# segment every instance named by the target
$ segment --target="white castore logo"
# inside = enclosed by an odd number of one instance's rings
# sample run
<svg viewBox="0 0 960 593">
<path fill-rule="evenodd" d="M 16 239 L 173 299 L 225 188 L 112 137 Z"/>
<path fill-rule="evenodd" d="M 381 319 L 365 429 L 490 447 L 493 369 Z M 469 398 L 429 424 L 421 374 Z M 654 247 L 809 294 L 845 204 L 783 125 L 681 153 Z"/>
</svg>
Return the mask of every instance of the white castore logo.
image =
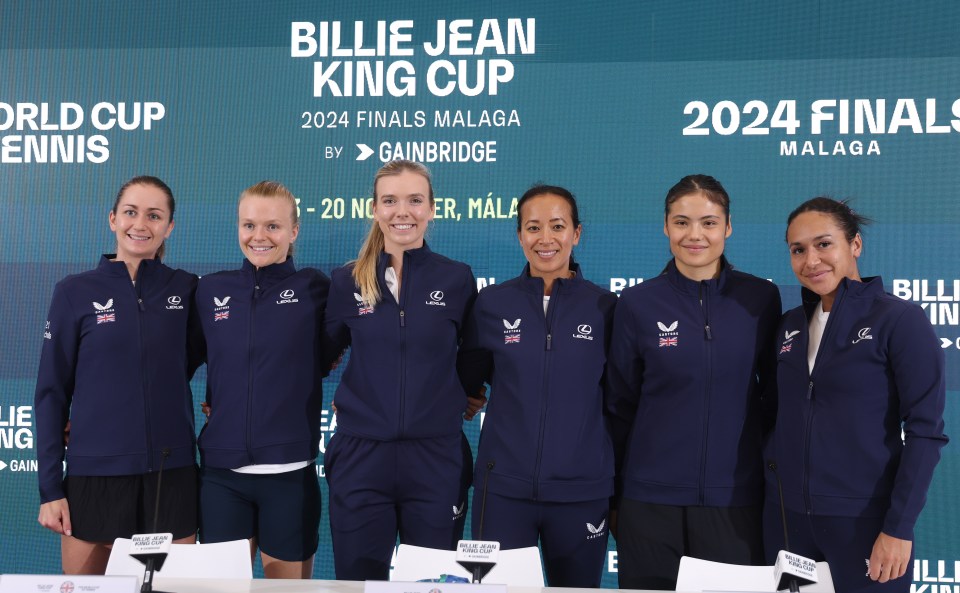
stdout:
<svg viewBox="0 0 960 593">
<path fill-rule="evenodd" d="M 676 330 L 678 326 L 678 320 L 672 323 L 672 324 L 668 326 L 663 323 L 658 321 L 657 325 L 662 332 L 672 332 Z"/>
<path fill-rule="evenodd" d="M 598 526 L 594 526 L 594 525 L 588 522 L 586 525 L 588 532 L 587 539 L 593 539 L 601 536 L 603 533 L 606 526 L 606 519 L 603 519 Z"/>
<path fill-rule="evenodd" d="M 217 307 L 226 307 L 231 297 L 227 296 L 222 299 L 222 300 L 216 297 L 213 298 L 214 302 Z"/>
<path fill-rule="evenodd" d="M 790 340 L 798 334 L 799 334 L 799 330 L 789 331 L 785 331 L 784 337 L 785 341 L 789 341 Z"/>
<path fill-rule="evenodd" d="M 503 323 L 505 328 L 509 330 L 513 330 L 517 329 L 521 321 L 521 319 L 517 319 L 512 323 L 505 319 L 503 319 Z"/>
<path fill-rule="evenodd" d="M 97 311 L 105 311 L 111 309 L 113 306 L 113 299 L 111 298 L 103 305 L 95 301 L 91 303 Z"/>
</svg>

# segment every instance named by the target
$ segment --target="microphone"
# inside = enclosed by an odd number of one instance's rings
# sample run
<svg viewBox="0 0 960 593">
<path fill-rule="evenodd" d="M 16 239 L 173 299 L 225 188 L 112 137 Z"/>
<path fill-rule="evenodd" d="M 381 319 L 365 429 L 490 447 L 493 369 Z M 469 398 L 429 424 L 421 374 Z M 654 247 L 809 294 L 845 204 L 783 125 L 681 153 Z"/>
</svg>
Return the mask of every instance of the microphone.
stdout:
<svg viewBox="0 0 960 593">
<path fill-rule="evenodd" d="M 495 465 L 495 460 L 487 461 L 481 500 L 480 514 L 476 540 L 460 540 L 457 545 L 456 562 L 472 573 L 472 583 L 480 583 L 482 579 L 496 564 L 500 546 L 499 542 L 483 541 L 483 531 L 489 476 Z"/>
<path fill-rule="evenodd" d="M 153 522 L 153 533 L 149 534 L 132 535 L 132 550 L 130 555 L 145 564 L 145 572 L 141 589 L 141 593 L 163 593 L 152 589 L 154 572 L 160 570 L 167 556 L 172 540 L 172 533 L 157 533 L 159 515 L 162 480 L 162 474 L 166 458 L 171 454 L 169 448 L 162 448 L 161 453 L 161 459 L 158 471 Z"/>
<path fill-rule="evenodd" d="M 799 592 L 799 586 L 818 582 L 816 562 L 811 559 L 790 552 L 788 530 L 782 484 L 777 468 L 776 462 L 768 459 L 767 466 L 774 474 L 778 489 L 780 514 L 784 538 L 784 549 L 779 552 L 775 565 L 774 579 L 777 583 L 777 591 L 781 590 L 787 585 L 790 592 Z"/>
</svg>

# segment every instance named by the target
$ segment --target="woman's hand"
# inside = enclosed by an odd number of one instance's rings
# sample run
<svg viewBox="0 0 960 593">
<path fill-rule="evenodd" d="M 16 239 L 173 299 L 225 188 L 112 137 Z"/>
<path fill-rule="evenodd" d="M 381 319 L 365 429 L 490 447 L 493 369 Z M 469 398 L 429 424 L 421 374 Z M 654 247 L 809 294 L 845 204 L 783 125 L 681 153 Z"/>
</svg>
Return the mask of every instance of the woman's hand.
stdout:
<svg viewBox="0 0 960 593">
<path fill-rule="evenodd" d="M 912 548 L 912 541 L 896 538 L 881 532 L 875 541 L 869 561 L 868 576 L 873 580 L 882 583 L 903 576 L 907 571 Z"/>
<path fill-rule="evenodd" d="M 486 390 L 487 392 L 486 386 L 481 386 L 478 394 L 476 397 L 470 396 L 467 397 L 467 407 L 463 417 L 467 421 L 471 421 L 479 411 L 483 409 L 487 402 L 487 398 L 485 396 Z"/>
<path fill-rule="evenodd" d="M 68 536 L 72 536 L 72 528 L 68 503 L 66 498 L 60 499 L 41 504 L 38 518 L 38 522 L 44 527 L 53 531 L 56 533 Z"/>
</svg>

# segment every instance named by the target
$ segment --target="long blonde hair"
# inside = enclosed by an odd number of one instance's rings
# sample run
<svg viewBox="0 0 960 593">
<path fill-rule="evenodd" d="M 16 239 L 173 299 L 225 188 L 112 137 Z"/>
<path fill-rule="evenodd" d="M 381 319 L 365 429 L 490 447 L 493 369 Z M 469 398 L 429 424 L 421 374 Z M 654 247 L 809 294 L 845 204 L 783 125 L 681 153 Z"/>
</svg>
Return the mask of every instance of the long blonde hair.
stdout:
<svg viewBox="0 0 960 593">
<path fill-rule="evenodd" d="M 247 197 L 260 197 L 281 199 L 288 202 L 291 208 L 291 218 L 293 228 L 298 227 L 300 223 L 299 216 L 299 210 L 295 196 L 282 183 L 275 181 L 265 180 L 257 183 L 241 192 L 238 201 L 238 205 Z M 294 253 L 294 245 L 291 241 L 286 258 L 292 257 Z"/>
<path fill-rule="evenodd" d="M 382 297 L 377 277 L 377 266 L 380 257 L 385 247 L 384 235 L 377 221 L 373 219 L 367 236 L 359 251 L 357 259 L 352 262 L 354 266 L 352 274 L 364 303 L 371 307 L 380 301 Z M 431 175 L 428 169 L 423 165 L 413 161 L 400 159 L 388 162 L 378 170 L 374 178 L 373 195 L 374 204 L 378 202 L 377 185 L 380 179 L 387 176 L 397 175 L 409 171 L 423 176 L 427 181 L 429 189 L 429 198 L 431 206 L 435 204 Z"/>
</svg>

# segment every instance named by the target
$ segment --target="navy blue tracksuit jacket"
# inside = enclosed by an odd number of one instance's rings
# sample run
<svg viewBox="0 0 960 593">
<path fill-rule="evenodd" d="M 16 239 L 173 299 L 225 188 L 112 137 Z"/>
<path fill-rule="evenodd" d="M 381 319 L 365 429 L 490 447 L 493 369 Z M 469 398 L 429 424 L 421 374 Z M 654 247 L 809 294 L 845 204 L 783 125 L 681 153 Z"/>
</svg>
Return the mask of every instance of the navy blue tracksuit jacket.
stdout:
<svg viewBox="0 0 960 593">
<path fill-rule="evenodd" d="M 923 506 L 934 469 L 946 441 L 943 418 L 945 399 L 944 355 L 934 331 L 920 307 L 883 292 L 881 277 L 858 281 L 844 279 L 839 286 L 811 373 L 808 366 L 809 319 L 820 297 L 803 288 L 804 304 L 784 315 L 777 337 L 778 413 L 771 454 L 778 464 L 787 509 L 798 513 L 847 517 L 883 517 L 883 532 L 896 538 L 913 540 L 913 528 Z"/>
<path fill-rule="evenodd" d="M 96 269 L 67 277 L 56 285 L 46 326 L 35 396 L 39 488 L 42 503 L 64 498 L 62 462 L 65 454 L 70 475 L 109 476 L 142 474 L 158 470 L 163 449 L 170 450 L 163 467 L 170 469 L 195 464 L 195 431 L 189 378 L 202 359 L 202 341 L 191 307 L 197 276 L 167 267 L 158 260 L 142 260 L 133 285 L 124 261 L 111 262 L 112 255 L 104 255 Z M 65 450 L 62 431 L 68 418 L 72 421 L 69 448 Z"/>
<path fill-rule="evenodd" d="M 585 280 L 576 265 L 574 278 L 555 280 L 546 315 L 543 309 L 543 279 L 530 277 L 528 265 L 520 276 L 502 284 L 490 286 L 480 292 L 465 333 L 459 365 L 466 392 L 476 394 L 482 382 L 491 383 L 491 397 L 480 440 L 474 484 L 482 485 L 489 461 L 495 464 L 489 475 L 488 491 L 512 498 L 553 502 L 574 502 L 607 498 L 613 493 L 613 449 L 603 410 L 604 369 L 617 296 Z"/>
<path fill-rule="evenodd" d="M 319 271 L 311 268 L 296 269 L 291 257 L 284 262 L 257 269 L 246 259 L 240 269 L 207 275 L 200 280 L 196 300 L 207 346 L 208 378 L 207 397 L 213 411 L 199 438 L 202 463 L 208 467 L 230 469 L 253 464 L 283 464 L 315 459 L 319 450 L 320 422 L 322 407 L 322 379 L 327 373 L 320 347 L 324 311 L 330 280 Z"/>
<path fill-rule="evenodd" d="M 608 366 L 610 385 L 607 402 L 618 456 L 618 481 L 624 497 L 642 502 L 680 506 L 737 507 L 759 505 L 763 498 L 762 397 L 772 397 L 774 359 L 771 346 L 782 303 L 775 284 L 732 269 L 724 259 L 719 278 L 697 282 L 682 276 L 672 259 L 663 274 L 623 291 L 617 309 Z"/>
</svg>

